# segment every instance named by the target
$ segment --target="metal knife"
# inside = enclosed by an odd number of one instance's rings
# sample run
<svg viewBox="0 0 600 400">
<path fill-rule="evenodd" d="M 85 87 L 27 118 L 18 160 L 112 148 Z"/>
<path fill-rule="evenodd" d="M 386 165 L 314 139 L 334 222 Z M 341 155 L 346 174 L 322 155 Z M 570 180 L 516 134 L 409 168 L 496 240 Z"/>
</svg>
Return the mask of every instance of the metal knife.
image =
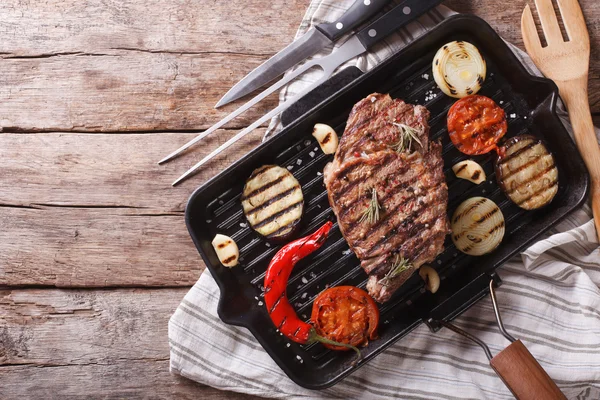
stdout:
<svg viewBox="0 0 600 400">
<path fill-rule="evenodd" d="M 358 0 L 336 21 L 317 25 L 309 30 L 302 36 L 255 69 L 234 86 L 220 99 L 214 108 L 218 108 L 250 93 L 276 78 L 295 65 L 318 52 L 327 46 L 335 42 L 345 34 L 372 17 L 384 7 L 391 0 Z"/>
<path fill-rule="evenodd" d="M 165 158 L 160 163 L 170 159 L 195 143 L 271 94 L 311 68 L 317 66 L 323 70 L 323 74 L 319 80 L 303 90 L 293 98 L 283 103 L 228 140 L 192 167 L 183 175 L 173 182 L 173 187 L 194 173 L 199 168 L 243 137 L 282 111 L 327 80 L 332 73 L 343 63 L 361 54 L 376 43 L 442 2 L 444 0 L 406 0 L 346 41 L 343 45 L 329 55 L 306 63 L 297 70 L 282 79 L 261 93 L 215 125 Z"/>
</svg>

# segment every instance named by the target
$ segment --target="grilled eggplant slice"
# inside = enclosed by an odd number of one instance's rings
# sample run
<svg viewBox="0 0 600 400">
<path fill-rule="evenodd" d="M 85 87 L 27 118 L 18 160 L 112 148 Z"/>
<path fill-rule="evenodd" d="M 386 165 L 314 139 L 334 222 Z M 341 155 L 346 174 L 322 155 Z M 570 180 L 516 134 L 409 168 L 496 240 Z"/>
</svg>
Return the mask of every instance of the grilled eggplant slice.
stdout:
<svg viewBox="0 0 600 400">
<path fill-rule="evenodd" d="M 284 238 L 291 234 L 300 221 L 303 211 L 303 194 L 300 184 L 287 169 L 274 165 L 265 165 L 252 172 L 245 185 L 242 196 L 242 204 L 245 215 L 251 227 L 263 236 L 272 239 L 279 239 Z"/>
<path fill-rule="evenodd" d="M 452 234 L 451 236 L 456 248 L 468 255 L 477 256 L 486 254 L 492 251 L 499 245 L 503 238 L 505 231 L 505 221 L 501 210 L 492 200 L 482 197 L 472 197 L 460 204 L 453 216 L 451 222 Z"/>
<path fill-rule="evenodd" d="M 551 202 L 558 190 L 558 172 L 553 155 L 548 150 L 541 140 L 531 135 L 520 135 L 507 140 L 498 150 L 498 156 L 495 164 L 496 176 L 498 183 L 510 200 L 523 209 L 530 210 L 536 209 L 544 206 Z"/>
</svg>

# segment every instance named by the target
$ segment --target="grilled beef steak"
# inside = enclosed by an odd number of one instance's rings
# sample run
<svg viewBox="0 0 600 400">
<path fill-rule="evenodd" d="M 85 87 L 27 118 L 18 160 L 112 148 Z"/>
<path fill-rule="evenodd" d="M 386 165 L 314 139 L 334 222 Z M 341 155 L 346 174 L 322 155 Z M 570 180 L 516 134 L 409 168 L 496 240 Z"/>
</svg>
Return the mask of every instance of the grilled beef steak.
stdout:
<svg viewBox="0 0 600 400">
<path fill-rule="evenodd" d="M 425 107 L 407 104 L 400 100 L 392 100 L 389 95 L 372 94 L 355 105 L 349 117 L 346 128 L 333 161 L 325 167 L 324 175 L 330 203 L 337 217 L 342 233 L 369 276 L 367 287 L 370 295 L 379 302 L 386 302 L 395 290 L 405 282 L 420 265 L 434 260 L 443 250 L 444 239 L 449 230 L 446 210 L 448 194 L 443 171 L 442 146 L 438 143 L 430 143 L 428 139 L 429 129 L 427 122 L 429 113 Z M 397 145 L 409 129 L 412 137 L 401 147 Z M 379 211 L 365 212 L 374 206 L 374 200 Z"/>
</svg>

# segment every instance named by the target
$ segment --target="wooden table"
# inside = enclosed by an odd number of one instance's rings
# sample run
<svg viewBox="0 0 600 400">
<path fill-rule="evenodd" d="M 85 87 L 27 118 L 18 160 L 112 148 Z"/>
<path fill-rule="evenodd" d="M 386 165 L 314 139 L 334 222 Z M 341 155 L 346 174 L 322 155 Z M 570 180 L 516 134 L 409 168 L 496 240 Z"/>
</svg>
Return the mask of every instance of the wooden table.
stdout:
<svg viewBox="0 0 600 400">
<path fill-rule="evenodd" d="M 263 128 L 251 135 L 197 176 L 174 189 L 169 184 L 198 159 L 277 103 L 274 96 L 212 136 L 203 147 L 165 166 L 157 166 L 156 161 L 235 108 L 234 104 L 217 111 L 212 106 L 231 85 L 290 41 L 310 0 L 183 1 L 137 0 L 48 0 L 41 2 L 5 0 L 0 3 L 0 159 L 2 163 L 0 185 L 0 399 L 85 397 L 104 398 L 176 397 L 214 399 L 251 397 L 220 392 L 171 375 L 168 368 L 167 320 L 204 267 L 185 229 L 183 214 L 187 198 L 195 188 L 259 143 Z M 507 39 L 522 46 L 519 24 L 523 1 L 448 0 L 446 5 L 482 16 Z M 600 1 L 581 0 L 593 42 L 590 97 L 596 123 L 600 125 Z"/>
</svg>

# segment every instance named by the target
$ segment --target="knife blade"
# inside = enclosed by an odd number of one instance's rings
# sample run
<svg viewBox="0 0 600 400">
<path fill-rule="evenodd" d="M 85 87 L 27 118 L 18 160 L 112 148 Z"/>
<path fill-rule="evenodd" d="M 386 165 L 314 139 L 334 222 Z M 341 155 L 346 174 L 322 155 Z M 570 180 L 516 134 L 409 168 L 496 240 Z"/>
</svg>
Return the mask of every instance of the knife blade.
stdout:
<svg viewBox="0 0 600 400">
<path fill-rule="evenodd" d="M 318 66 L 323 69 L 323 73 L 319 80 L 303 90 L 301 93 L 281 104 L 248 127 L 231 138 L 197 163 L 173 183 L 173 187 L 193 174 L 196 170 L 236 142 L 238 140 L 255 129 L 263 123 L 287 108 L 309 92 L 324 82 L 341 64 L 359 55 L 379 41 L 426 12 L 444 0 L 406 0 L 398 5 L 386 14 L 353 36 L 340 47 L 329 55 L 306 63 L 299 69 L 281 80 L 248 102 L 233 114 L 238 115 L 240 109 L 246 110 L 266 96 L 267 92 L 272 93 L 314 66 Z M 184 146 L 186 148 L 200 139 L 200 135 Z M 177 154 L 179 150 L 171 154 Z"/>
<path fill-rule="evenodd" d="M 228 91 L 214 107 L 218 108 L 248 94 L 270 82 L 298 63 L 312 56 L 324 48 L 334 43 L 345 34 L 372 17 L 384 7 L 391 0 L 357 0 L 337 21 L 317 25 L 309 30 L 301 37 L 290 44 L 251 72 Z"/>
</svg>

